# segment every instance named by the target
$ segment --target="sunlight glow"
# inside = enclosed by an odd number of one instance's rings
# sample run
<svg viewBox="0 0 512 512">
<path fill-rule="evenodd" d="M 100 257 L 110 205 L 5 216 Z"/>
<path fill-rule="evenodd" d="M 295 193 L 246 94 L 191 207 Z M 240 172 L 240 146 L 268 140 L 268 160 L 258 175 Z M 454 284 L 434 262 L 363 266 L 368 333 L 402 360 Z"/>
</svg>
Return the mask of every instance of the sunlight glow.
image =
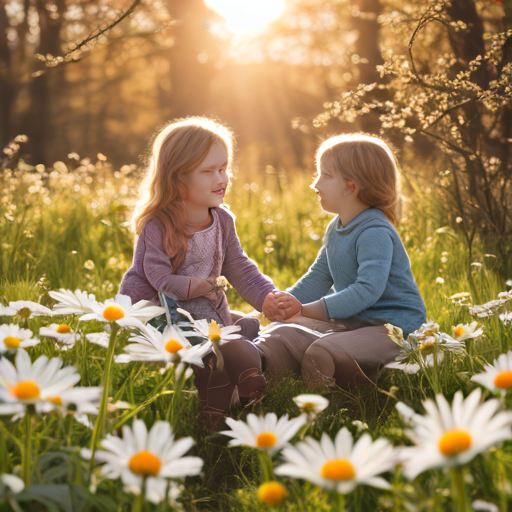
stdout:
<svg viewBox="0 0 512 512">
<path fill-rule="evenodd" d="M 266 25 L 280 17 L 284 10 L 285 0 L 205 0 L 205 4 L 210 8 L 214 10 L 225 19 L 228 29 L 239 34 L 244 34 L 250 32 L 255 32 L 264 29 Z"/>
</svg>

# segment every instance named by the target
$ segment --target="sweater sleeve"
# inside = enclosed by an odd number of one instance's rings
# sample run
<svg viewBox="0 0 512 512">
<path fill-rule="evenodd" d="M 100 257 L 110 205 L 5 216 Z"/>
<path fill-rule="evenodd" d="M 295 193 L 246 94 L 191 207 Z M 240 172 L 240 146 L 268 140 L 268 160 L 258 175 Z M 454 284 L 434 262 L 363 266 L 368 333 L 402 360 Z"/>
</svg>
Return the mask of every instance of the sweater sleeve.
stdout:
<svg viewBox="0 0 512 512">
<path fill-rule="evenodd" d="M 330 319 L 342 319 L 356 315 L 372 306 L 382 295 L 386 287 L 391 267 L 393 252 L 393 242 L 390 234 L 381 228 L 376 227 L 366 229 L 359 235 L 356 241 L 356 254 L 358 267 L 356 281 L 346 288 L 336 293 L 324 297 Z"/>
<path fill-rule="evenodd" d="M 333 279 L 328 265 L 326 247 L 324 244 L 318 254 L 316 259 L 304 276 L 294 285 L 286 290 L 293 295 L 303 304 L 313 302 L 320 299 L 326 295 L 333 285 Z"/>
<path fill-rule="evenodd" d="M 163 235 L 156 219 L 148 222 L 140 236 L 136 248 L 136 257 L 142 257 L 142 265 L 146 278 L 154 289 L 163 293 L 173 300 L 185 300 L 189 299 L 189 290 L 191 281 L 191 277 L 173 274 L 173 268 L 169 258 L 164 250 L 163 241 Z"/>
<path fill-rule="evenodd" d="M 260 271 L 256 263 L 248 257 L 242 248 L 236 231 L 235 220 L 232 213 L 226 211 L 225 215 L 230 216 L 227 220 L 227 233 L 226 250 L 222 269 L 222 273 L 245 301 L 257 310 L 261 312 L 265 297 L 276 288 L 271 280 Z"/>
</svg>

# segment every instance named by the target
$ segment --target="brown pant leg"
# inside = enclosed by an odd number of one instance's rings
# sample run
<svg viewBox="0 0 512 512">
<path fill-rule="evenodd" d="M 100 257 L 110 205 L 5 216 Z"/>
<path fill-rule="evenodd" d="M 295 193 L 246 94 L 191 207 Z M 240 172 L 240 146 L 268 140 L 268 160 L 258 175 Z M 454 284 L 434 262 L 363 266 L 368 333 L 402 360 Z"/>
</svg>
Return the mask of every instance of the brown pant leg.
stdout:
<svg viewBox="0 0 512 512">
<path fill-rule="evenodd" d="M 199 387 L 200 410 L 204 412 L 215 412 L 224 414 L 228 412 L 234 396 L 245 397 L 253 397 L 264 391 L 266 384 L 262 371 L 260 354 L 252 342 L 243 338 L 223 342 L 218 346 L 224 358 L 224 367 L 222 371 L 213 371 L 206 363 L 204 369 L 194 369 L 196 376 L 196 382 L 200 383 L 201 389 Z M 209 355 L 205 359 L 215 368 L 215 356 Z"/>
<path fill-rule="evenodd" d="M 220 346 L 224 359 L 225 369 L 228 374 L 231 381 L 238 389 L 238 393 L 240 397 L 250 397 L 256 395 L 265 388 L 266 382 L 262 372 L 262 367 L 261 358 L 258 350 L 251 341 L 242 338 L 224 342 Z"/>
<path fill-rule="evenodd" d="M 319 338 L 320 333 L 299 325 L 278 323 L 275 323 L 262 330 L 254 342 L 261 354 L 264 370 L 273 372 L 287 369 L 292 370 L 299 371 L 302 359 L 305 352 L 312 343 Z"/>
<path fill-rule="evenodd" d="M 366 377 L 373 379 L 380 368 L 384 365 L 394 360 L 399 351 L 399 347 L 389 338 L 386 326 L 368 326 L 359 328 L 323 335 L 310 346 L 304 356 L 302 363 L 302 372 L 304 377 L 313 382 L 323 382 L 322 375 L 327 377 L 334 378 L 340 387 L 347 389 L 355 384 L 361 384 L 368 381 Z"/>
</svg>

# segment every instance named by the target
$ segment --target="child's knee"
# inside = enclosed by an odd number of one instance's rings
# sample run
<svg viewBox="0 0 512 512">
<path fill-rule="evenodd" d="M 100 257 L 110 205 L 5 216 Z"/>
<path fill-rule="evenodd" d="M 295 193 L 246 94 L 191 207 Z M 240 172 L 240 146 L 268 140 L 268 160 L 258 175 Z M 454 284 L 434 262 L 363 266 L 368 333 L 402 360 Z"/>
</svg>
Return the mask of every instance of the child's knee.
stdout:
<svg viewBox="0 0 512 512">
<path fill-rule="evenodd" d="M 260 322 L 257 318 L 246 316 L 242 317 L 235 321 L 234 325 L 240 326 L 240 330 L 239 334 L 243 337 L 251 341 L 255 339 L 258 335 L 260 328 Z"/>
<path fill-rule="evenodd" d="M 277 324 L 261 331 L 255 341 L 255 345 L 260 352 L 262 357 L 264 370 L 273 371 L 279 371 L 287 369 L 296 371 L 300 369 L 300 363 L 307 348 L 318 336 L 290 325 L 283 325 Z"/>
<path fill-rule="evenodd" d="M 326 377 L 333 378 L 335 374 L 335 363 L 333 358 L 329 351 L 319 343 L 317 342 L 311 345 L 306 351 L 301 363 L 301 368 L 303 377 L 306 383 L 315 385 L 323 383 Z"/>
</svg>

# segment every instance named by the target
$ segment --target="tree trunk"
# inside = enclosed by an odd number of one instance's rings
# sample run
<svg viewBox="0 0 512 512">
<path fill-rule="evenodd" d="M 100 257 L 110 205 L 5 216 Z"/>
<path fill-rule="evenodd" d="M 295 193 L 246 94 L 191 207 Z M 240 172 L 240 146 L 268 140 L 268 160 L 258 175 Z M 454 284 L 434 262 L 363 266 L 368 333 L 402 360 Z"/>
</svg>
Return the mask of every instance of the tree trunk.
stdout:
<svg viewBox="0 0 512 512">
<path fill-rule="evenodd" d="M 29 150 L 31 154 L 31 160 L 33 164 L 39 164 L 50 165 L 49 152 L 53 136 L 53 125 L 51 117 L 51 99 L 50 88 L 53 83 L 50 79 L 55 77 L 51 73 L 51 68 L 46 68 L 46 72 L 41 75 L 34 77 L 30 85 L 31 101 L 31 107 L 29 127 Z M 40 45 L 37 51 L 44 55 L 49 54 L 55 56 L 60 54 L 61 48 L 60 30 L 62 25 L 62 19 L 65 7 L 64 0 L 57 0 L 57 17 L 53 18 L 47 9 L 44 0 L 36 0 L 36 8 L 38 12 L 40 33 Z"/>
<path fill-rule="evenodd" d="M 5 7 L 6 0 L 0 0 L 0 148 L 4 147 L 10 140 L 10 136 L 9 129 L 11 117 L 11 111 L 13 91 L 12 82 L 11 57 L 7 39 L 7 30 L 9 23 Z"/>
</svg>

